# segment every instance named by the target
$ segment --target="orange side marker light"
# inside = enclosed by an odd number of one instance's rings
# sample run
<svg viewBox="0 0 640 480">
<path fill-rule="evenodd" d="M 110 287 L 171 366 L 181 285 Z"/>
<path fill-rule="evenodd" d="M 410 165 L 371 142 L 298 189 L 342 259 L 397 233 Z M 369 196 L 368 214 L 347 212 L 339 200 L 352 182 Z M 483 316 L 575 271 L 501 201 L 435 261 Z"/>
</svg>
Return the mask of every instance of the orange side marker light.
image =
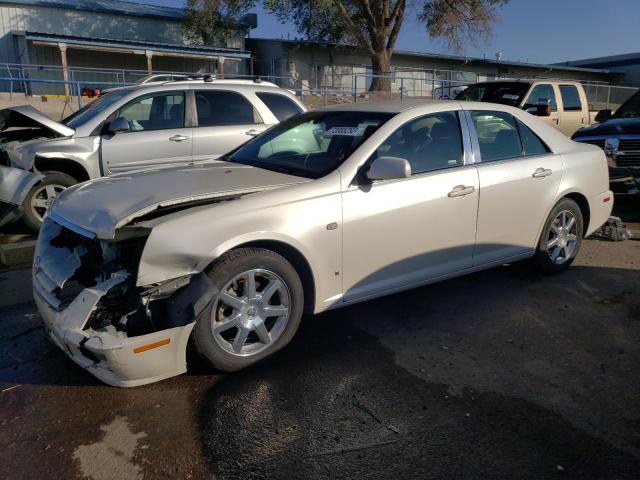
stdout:
<svg viewBox="0 0 640 480">
<path fill-rule="evenodd" d="M 134 348 L 133 350 L 134 354 L 140 353 L 166 345 L 170 344 L 170 339 L 168 338 L 153 343 Z"/>
</svg>

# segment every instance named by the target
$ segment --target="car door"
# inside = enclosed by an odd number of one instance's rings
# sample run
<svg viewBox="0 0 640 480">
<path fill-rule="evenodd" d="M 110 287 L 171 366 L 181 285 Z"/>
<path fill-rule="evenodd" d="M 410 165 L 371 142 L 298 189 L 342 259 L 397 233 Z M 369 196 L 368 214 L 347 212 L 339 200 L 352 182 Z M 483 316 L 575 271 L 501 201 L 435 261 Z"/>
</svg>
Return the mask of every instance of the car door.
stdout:
<svg viewBox="0 0 640 480">
<path fill-rule="evenodd" d="M 561 155 L 555 155 L 533 131 L 520 120 L 505 112 L 485 110 L 475 110 L 467 113 L 474 143 L 477 139 L 476 163 L 479 175 L 480 193 L 474 265 L 484 265 L 510 259 L 529 252 L 535 247 L 540 228 L 552 207 L 562 174 L 563 162 Z"/>
<path fill-rule="evenodd" d="M 588 118 L 586 122 L 582 111 L 587 111 L 587 106 L 583 106 L 577 86 L 569 84 L 559 84 L 559 88 L 563 111 L 560 120 L 560 131 L 566 135 L 570 136 L 588 123 Z"/>
<path fill-rule="evenodd" d="M 213 89 L 194 90 L 197 119 L 193 132 L 194 138 L 193 149 L 194 161 L 208 160 L 217 158 L 244 143 L 267 128 L 254 107 L 245 96 L 237 92 Z"/>
<path fill-rule="evenodd" d="M 185 93 L 181 91 L 163 91 L 141 96 L 128 103 L 111 115 L 109 119 L 122 118 L 129 122 L 130 131 L 113 134 L 103 132 L 101 140 L 101 151 L 102 163 L 106 174 L 153 167 L 185 164 L 192 161 L 192 128 L 185 125 Z"/>
<path fill-rule="evenodd" d="M 468 139 L 466 127 L 461 128 L 456 110 L 422 116 L 406 123 L 381 144 L 373 156 L 392 156 L 408 159 L 412 169 L 412 177 L 398 180 L 376 181 L 371 184 L 352 185 L 343 194 L 343 288 L 346 301 L 364 298 L 407 287 L 471 267 L 475 236 L 478 201 L 478 177 L 475 167 L 465 160 L 464 137 Z"/>
<path fill-rule="evenodd" d="M 546 102 L 548 101 L 551 107 L 551 114 L 547 117 L 538 117 L 543 121 L 549 124 L 555 128 L 559 128 L 560 120 L 560 115 L 558 109 L 558 105 L 556 91 L 553 84 L 535 84 L 532 88 L 523 104 L 523 109 L 529 113 L 535 115 L 537 110 L 537 105 L 541 102 Z"/>
</svg>

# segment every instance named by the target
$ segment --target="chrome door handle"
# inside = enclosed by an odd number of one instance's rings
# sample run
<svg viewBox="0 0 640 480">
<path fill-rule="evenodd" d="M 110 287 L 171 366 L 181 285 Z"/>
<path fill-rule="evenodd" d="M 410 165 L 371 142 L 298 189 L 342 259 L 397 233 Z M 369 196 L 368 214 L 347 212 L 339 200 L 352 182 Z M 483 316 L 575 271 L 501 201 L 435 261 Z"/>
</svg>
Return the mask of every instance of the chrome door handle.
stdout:
<svg viewBox="0 0 640 480">
<path fill-rule="evenodd" d="M 544 178 L 549 176 L 552 174 L 552 170 L 550 169 L 541 168 L 537 168 L 535 172 L 532 175 L 533 178 Z"/>
<path fill-rule="evenodd" d="M 458 197 L 467 195 L 472 193 L 475 191 L 475 187 L 473 186 L 457 185 L 448 193 L 448 197 Z"/>
<path fill-rule="evenodd" d="M 177 142 L 181 142 L 189 139 L 189 137 L 188 136 L 180 135 L 175 135 L 171 137 L 170 136 L 169 141 Z"/>
<path fill-rule="evenodd" d="M 259 130 L 253 129 L 251 129 L 245 132 L 245 134 L 249 136 L 256 136 L 260 134 L 261 133 Z"/>
</svg>

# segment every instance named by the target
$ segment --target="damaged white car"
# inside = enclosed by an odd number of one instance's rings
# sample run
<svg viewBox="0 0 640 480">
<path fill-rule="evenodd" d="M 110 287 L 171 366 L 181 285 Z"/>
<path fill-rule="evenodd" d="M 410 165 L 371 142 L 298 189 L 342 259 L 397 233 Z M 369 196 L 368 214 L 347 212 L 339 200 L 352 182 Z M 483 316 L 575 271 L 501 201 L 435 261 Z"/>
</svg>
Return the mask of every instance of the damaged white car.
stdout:
<svg viewBox="0 0 640 480">
<path fill-rule="evenodd" d="M 206 77 L 200 80 L 178 80 L 152 83 L 117 89 L 98 98 L 63 120 L 54 121 L 28 105 L 0 109 L 0 226 L 22 217 L 28 226 L 37 231 L 53 199 L 66 188 L 84 181 L 118 173 L 162 166 L 175 166 L 215 159 L 280 121 L 307 110 L 293 94 L 270 83 L 250 80 L 216 80 Z"/>
<path fill-rule="evenodd" d="M 275 352 L 291 341 L 305 312 L 314 313 L 529 257 L 545 272 L 561 272 L 573 262 L 583 238 L 605 223 L 612 209 L 605 156 L 597 147 L 575 143 L 520 109 L 499 105 L 452 102 L 402 103 L 341 106 L 310 112 L 288 119 L 221 158 L 219 162 L 113 176 L 71 187 L 58 196 L 40 232 L 33 268 L 34 297 L 52 340 L 74 361 L 108 384 L 124 387 L 145 384 L 185 372 L 187 344 L 218 369 L 229 371 L 239 370 Z"/>
</svg>

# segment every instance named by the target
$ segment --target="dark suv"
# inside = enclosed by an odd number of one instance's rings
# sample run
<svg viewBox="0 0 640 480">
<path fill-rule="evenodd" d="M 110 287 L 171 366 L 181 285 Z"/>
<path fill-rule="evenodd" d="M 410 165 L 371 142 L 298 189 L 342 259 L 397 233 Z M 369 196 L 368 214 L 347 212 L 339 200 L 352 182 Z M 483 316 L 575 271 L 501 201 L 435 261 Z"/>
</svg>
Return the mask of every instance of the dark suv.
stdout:
<svg viewBox="0 0 640 480">
<path fill-rule="evenodd" d="M 640 90 L 622 104 L 613 115 L 610 110 L 601 110 L 596 118 L 597 123 L 578 130 L 571 138 L 576 141 L 597 145 L 605 151 L 609 164 L 611 188 L 615 193 L 640 195 Z"/>
</svg>

